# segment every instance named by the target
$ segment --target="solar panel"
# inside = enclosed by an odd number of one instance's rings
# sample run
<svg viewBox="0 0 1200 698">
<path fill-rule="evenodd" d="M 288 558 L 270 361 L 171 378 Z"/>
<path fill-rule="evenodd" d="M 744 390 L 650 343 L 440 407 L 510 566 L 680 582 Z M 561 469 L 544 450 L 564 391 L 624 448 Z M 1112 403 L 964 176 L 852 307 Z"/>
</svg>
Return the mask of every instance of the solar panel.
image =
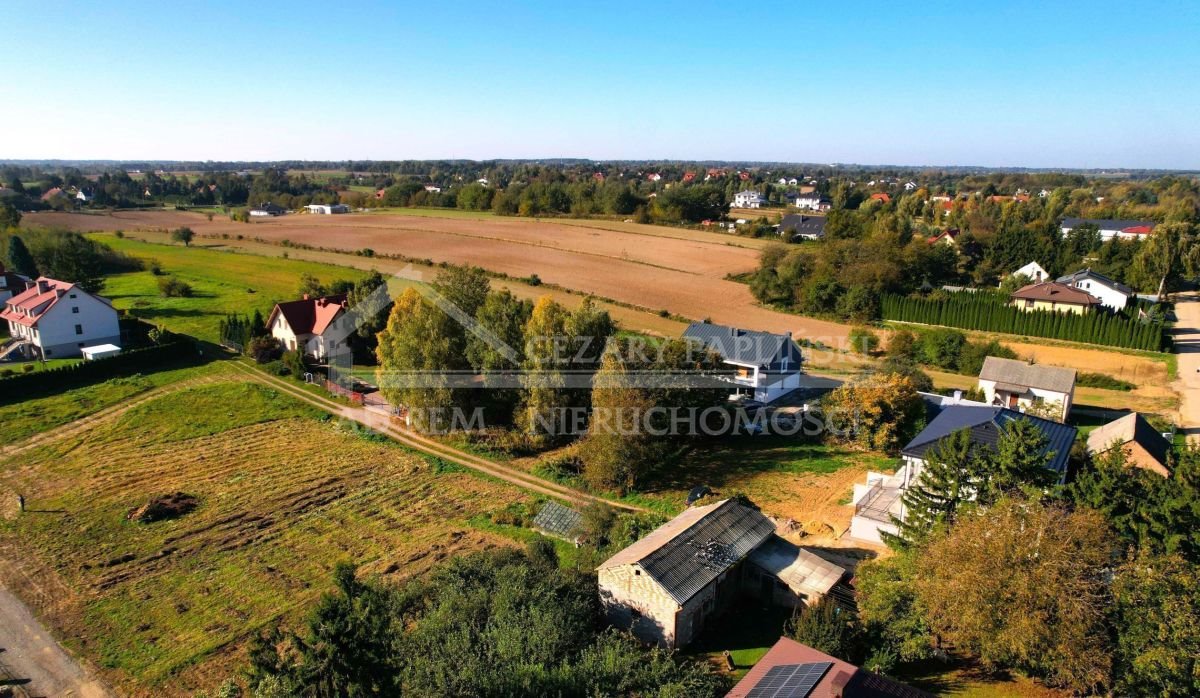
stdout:
<svg viewBox="0 0 1200 698">
<path fill-rule="evenodd" d="M 800 664 L 780 665 L 771 668 L 746 695 L 746 698 L 807 698 L 833 664 L 830 662 Z"/>
</svg>

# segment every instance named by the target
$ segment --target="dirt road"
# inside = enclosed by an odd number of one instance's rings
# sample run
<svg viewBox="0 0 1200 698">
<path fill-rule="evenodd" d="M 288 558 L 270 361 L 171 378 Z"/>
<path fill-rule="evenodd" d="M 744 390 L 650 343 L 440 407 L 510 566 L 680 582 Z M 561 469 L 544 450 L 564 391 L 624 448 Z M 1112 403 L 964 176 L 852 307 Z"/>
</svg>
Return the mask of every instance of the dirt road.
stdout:
<svg viewBox="0 0 1200 698">
<path fill-rule="evenodd" d="M 1178 321 L 1173 333 L 1175 352 L 1178 356 L 1178 379 L 1173 386 L 1181 397 L 1179 420 L 1180 427 L 1187 436 L 1189 441 L 1196 441 L 1200 433 L 1200 293 L 1193 292 L 1177 295 L 1175 309 Z"/>
<path fill-rule="evenodd" d="M 69 696 L 85 698 L 106 698 L 114 695 L 68 654 L 16 596 L 0 584 L 0 685 L 11 685 L 17 696 L 46 696 L 50 697 Z"/>
</svg>

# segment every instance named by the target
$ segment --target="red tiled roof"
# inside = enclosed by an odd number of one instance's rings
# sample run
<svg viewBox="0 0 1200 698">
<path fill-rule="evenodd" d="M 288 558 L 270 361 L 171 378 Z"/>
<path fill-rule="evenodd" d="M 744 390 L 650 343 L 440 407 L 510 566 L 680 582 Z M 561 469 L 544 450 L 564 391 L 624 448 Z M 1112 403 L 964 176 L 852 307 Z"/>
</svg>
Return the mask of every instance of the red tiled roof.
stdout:
<svg viewBox="0 0 1200 698">
<path fill-rule="evenodd" d="M 927 243 L 932 244 L 937 242 L 947 237 L 954 240 L 960 232 L 956 229 L 948 229 L 938 234 L 938 235 L 927 238 Z"/>
<path fill-rule="evenodd" d="M 54 187 L 46 191 L 40 198 L 40 200 L 45 201 L 58 194 L 62 193 L 62 189 L 58 187 Z"/>
<path fill-rule="evenodd" d="M 870 198 L 873 200 L 879 200 L 885 203 L 890 203 L 891 199 L 890 195 L 886 193 L 880 192 L 871 194 Z"/>
<path fill-rule="evenodd" d="M 0 315 L 1 319 L 28 327 L 35 327 L 43 315 L 64 295 L 72 289 L 75 285 L 43 277 L 41 277 L 25 290 L 9 299 Z"/>
<path fill-rule="evenodd" d="M 744 698 L 773 667 L 794 664 L 828 663 L 832 665 L 808 694 L 809 698 L 933 698 L 928 693 L 872 673 L 783 636 L 728 694 L 726 698 Z"/>
<path fill-rule="evenodd" d="M 1101 300 L 1080 289 L 1064 284 L 1052 281 L 1032 284 L 1023 287 L 1012 294 L 1011 299 L 1040 301 L 1065 304 L 1090 306 L 1101 304 Z"/>
<path fill-rule="evenodd" d="M 1140 225 L 1142 226 L 1133 226 L 1122 229 L 1123 233 L 1146 235 L 1151 234 L 1153 230 L 1153 226 Z"/>
<path fill-rule="evenodd" d="M 341 294 L 315 298 L 308 298 L 277 304 L 267 322 L 267 327 L 272 326 L 278 314 L 282 314 L 292 331 L 296 335 L 307 334 L 320 335 L 329 327 L 341 311 L 345 309 L 346 295 Z"/>
</svg>

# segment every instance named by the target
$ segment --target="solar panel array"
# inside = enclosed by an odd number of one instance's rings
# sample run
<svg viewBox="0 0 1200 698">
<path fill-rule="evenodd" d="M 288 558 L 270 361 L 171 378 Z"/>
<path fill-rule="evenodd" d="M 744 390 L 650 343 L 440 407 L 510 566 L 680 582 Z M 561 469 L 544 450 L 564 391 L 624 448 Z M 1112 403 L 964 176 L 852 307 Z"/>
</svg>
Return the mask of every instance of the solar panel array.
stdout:
<svg viewBox="0 0 1200 698">
<path fill-rule="evenodd" d="M 746 698 L 807 698 L 832 665 L 831 661 L 814 663 L 780 665 L 771 668 L 746 695 Z"/>
</svg>

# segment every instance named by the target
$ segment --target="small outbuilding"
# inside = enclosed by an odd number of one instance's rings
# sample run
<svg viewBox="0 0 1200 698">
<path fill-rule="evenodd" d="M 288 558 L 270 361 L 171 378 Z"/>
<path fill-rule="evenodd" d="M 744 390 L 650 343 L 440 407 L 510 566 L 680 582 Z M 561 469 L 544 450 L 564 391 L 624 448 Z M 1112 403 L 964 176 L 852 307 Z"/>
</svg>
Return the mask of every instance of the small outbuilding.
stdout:
<svg viewBox="0 0 1200 698">
<path fill-rule="evenodd" d="M 89 347 L 82 347 L 80 351 L 84 359 L 88 361 L 107 358 L 118 355 L 122 352 L 121 347 L 107 343 Z"/>
</svg>

